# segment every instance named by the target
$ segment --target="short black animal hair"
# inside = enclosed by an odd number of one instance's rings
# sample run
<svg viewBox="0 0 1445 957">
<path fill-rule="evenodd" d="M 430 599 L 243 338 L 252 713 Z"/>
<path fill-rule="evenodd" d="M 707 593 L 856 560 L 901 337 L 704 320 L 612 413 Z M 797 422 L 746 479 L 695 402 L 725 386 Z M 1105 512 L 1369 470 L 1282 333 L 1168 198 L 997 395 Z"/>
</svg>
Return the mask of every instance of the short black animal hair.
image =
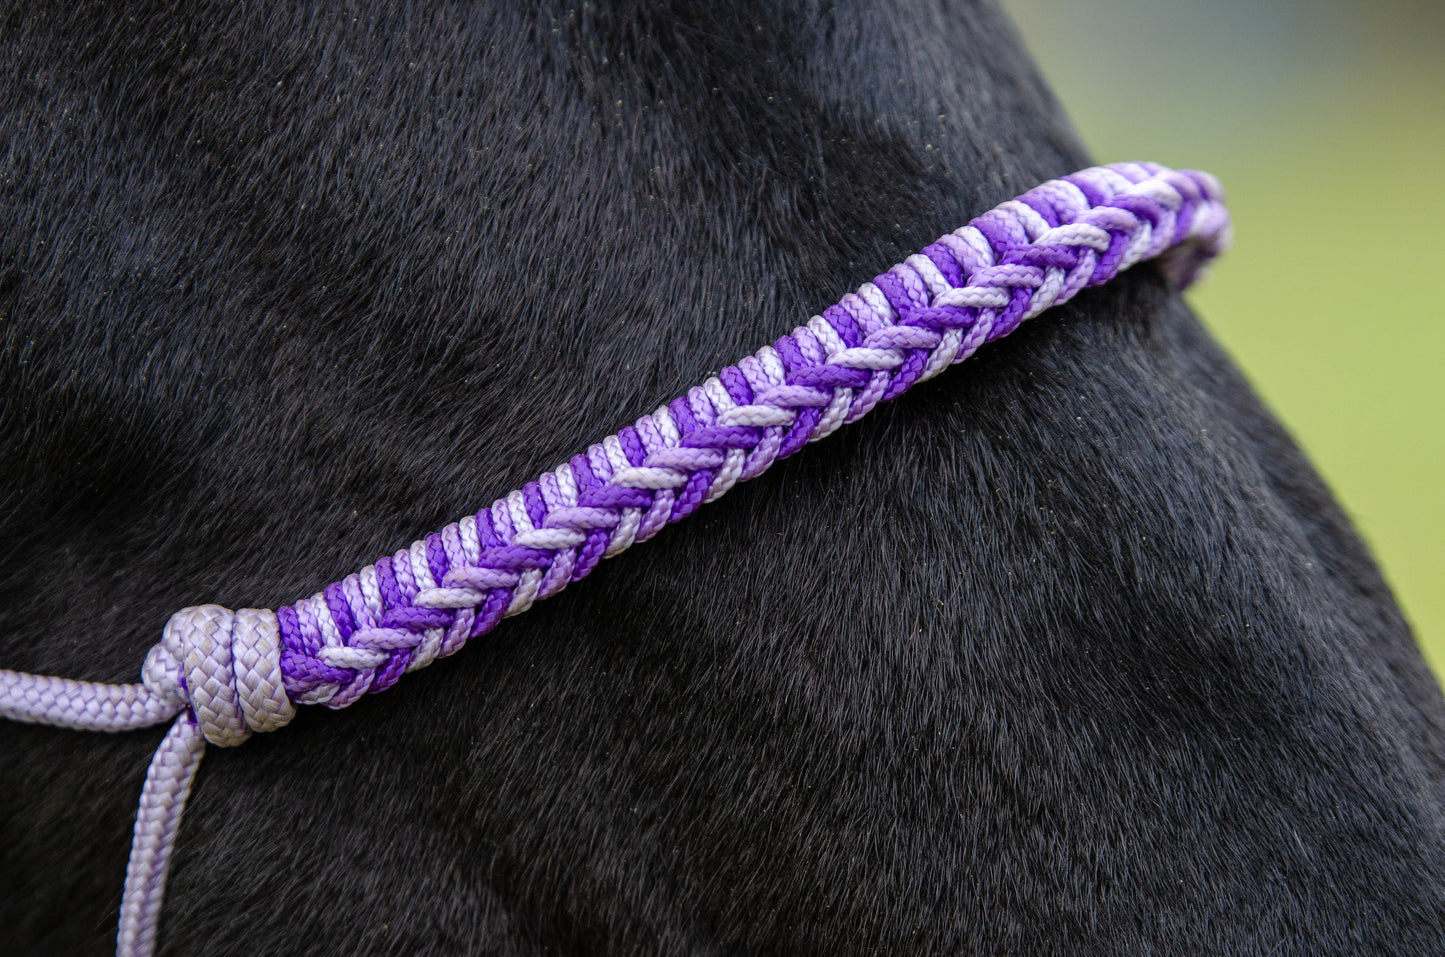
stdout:
<svg viewBox="0 0 1445 957">
<path fill-rule="evenodd" d="M 1308 464 L 1160 277 L 1147 267 L 1054 313 L 747 486 L 446 662 L 342 713 L 307 710 L 289 729 L 207 757 L 177 850 L 161 932 L 161 953 L 591 953 L 1438 954 L 1445 948 L 1442 699 L 1373 563 Z M 20 1 L 0 21 L 0 210 L 0 666 L 78 677 L 130 681 L 170 611 L 211 599 L 235 607 L 287 603 L 493 498 L 788 328 L 901 257 L 1017 191 L 1090 162 L 992 3 L 369 4 L 43 4 Z M 161 732 L 110 737 L 0 723 L 0 953 L 105 953 L 111 942 L 139 776 Z"/>
</svg>

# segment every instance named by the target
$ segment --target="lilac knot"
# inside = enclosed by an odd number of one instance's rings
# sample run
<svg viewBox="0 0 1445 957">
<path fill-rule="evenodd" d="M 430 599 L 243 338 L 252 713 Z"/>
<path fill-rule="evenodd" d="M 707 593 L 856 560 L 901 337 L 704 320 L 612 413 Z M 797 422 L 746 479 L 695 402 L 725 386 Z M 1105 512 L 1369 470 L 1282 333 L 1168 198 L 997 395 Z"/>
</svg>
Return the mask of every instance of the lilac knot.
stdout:
<svg viewBox="0 0 1445 957">
<path fill-rule="evenodd" d="M 287 724 L 296 711 L 285 691 L 280 663 L 281 651 L 280 634 L 275 613 L 260 608 L 234 611 L 213 604 L 183 609 L 172 616 L 164 627 L 162 642 L 152 648 L 143 670 L 143 682 L 155 694 L 183 701 L 194 714 L 207 741 L 220 746 L 238 745 L 255 732 L 273 731 Z"/>
</svg>

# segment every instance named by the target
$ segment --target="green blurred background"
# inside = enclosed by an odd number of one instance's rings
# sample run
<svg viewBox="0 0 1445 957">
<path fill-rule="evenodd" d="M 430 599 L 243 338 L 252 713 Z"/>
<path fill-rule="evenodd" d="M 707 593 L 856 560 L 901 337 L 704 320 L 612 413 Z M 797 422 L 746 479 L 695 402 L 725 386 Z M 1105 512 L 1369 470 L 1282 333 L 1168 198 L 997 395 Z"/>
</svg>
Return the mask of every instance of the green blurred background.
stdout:
<svg viewBox="0 0 1445 957">
<path fill-rule="evenodd" d="M 1223 179 L 1235 219 L 1236 246 L 1190 294 L 1191 303 L 1310 455 L 1375 552 L 1438 677 L 1445 676 L 1445 514 L 1440 477 L 1445 468 L 1445 396 L 1440 362 L 1445 351 L 1445 312 L 1440 291 L 1445 270 L 1445 71 L 1445 1 L 1432 0 L 1002 0 L 1084 140 L 1099 161 L 1142 159 L 1209 170 Z"/>
</svg>

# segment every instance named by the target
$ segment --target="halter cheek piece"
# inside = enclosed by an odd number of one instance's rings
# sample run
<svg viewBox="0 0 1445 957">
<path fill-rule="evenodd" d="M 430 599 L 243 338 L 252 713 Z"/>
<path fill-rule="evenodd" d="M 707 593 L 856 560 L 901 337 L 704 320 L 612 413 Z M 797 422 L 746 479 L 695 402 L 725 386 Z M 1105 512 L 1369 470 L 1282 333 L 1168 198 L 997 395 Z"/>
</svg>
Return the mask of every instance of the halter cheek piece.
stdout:
<svg viewBox="0 0 1445 957">
<path fill-rule="evenodd" d="M 176 612 L 145 660 L 140 684 L 110 685 L 0 670 L 0 717 L 103 732 L 142 728 L 176 718 L 150 764 L 141 796 L 120 913 L 118 954 L 152 954 L 170 854 L 205 741 L 227 747 L 288 723 L 299 703 L 341 708 L 432 662 L 589 573 L 599 561 L 651 536 L 769 466 L 1014 330 L 1018 324 L 1145 259 L 1158 257 L 1173 285 L 1183 289 L 1228 242 L 1229 219 L 1217 180 L 1205 173 L 1133 163 L 1091 168 L 1039 186 L 926 247 L 792 332 L 497 502 L 293 605 L 273 611 L 202 606 Z"/>
</svg>

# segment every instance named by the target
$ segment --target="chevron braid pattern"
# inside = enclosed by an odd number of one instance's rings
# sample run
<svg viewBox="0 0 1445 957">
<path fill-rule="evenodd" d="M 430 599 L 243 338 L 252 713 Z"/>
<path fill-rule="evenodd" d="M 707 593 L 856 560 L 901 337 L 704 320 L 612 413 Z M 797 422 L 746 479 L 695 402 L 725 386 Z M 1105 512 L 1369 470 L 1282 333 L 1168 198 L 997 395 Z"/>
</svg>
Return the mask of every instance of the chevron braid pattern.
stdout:
<svg viewBox="0 0 1445 957">
<path fill-rule="evenodd" d="M 510 495 L 278 613 L 286 690 L 292 701 L 341 707 L 392 685 L 403 673 L 425 666 L 591 572 L 600 559 L 617 554 L 790 455 L 1016 328 L 1019 323 L 1144 259 L 1173 251 L 1164 266 L 1177 285 L 1187 285 L 1200 265 L 1226 245 L 1229 221 L 1214 177 L 1147 164 L 1123 164 L 1087 170 L 1049 182 L 993 210 L 894 267 L 806 324 Z"/>
<path fill-rule="evenodd" d="M 302 702 L 342 707 L 445 655 L 589 573 L 602 558 L 620 553 L 782 459 L 1015 329 L 1019 323 L 1144 259 L 1158 257 L 1167 276 L 1182 289 L 1229 241 L 1229 219 L 1218 183 L 1208 174 L 1141 163 L 1091 168 L 1038 187 L 935 242 L 794 331 L 497 502 L 295 604 L 275 611 L 198 606 L 175 613 L 145 660 L 140 684 L 112 685 L 0 670 L 0 718 L 114 732 L 142 728 L 180 715 L 154 757 L 143 788 L 121 907 L 117 954 L 147 957 L 153 952 L 167 869 L 187 797 L 207 741 L 225 747 L 286 724 Z"/>
</svg>

